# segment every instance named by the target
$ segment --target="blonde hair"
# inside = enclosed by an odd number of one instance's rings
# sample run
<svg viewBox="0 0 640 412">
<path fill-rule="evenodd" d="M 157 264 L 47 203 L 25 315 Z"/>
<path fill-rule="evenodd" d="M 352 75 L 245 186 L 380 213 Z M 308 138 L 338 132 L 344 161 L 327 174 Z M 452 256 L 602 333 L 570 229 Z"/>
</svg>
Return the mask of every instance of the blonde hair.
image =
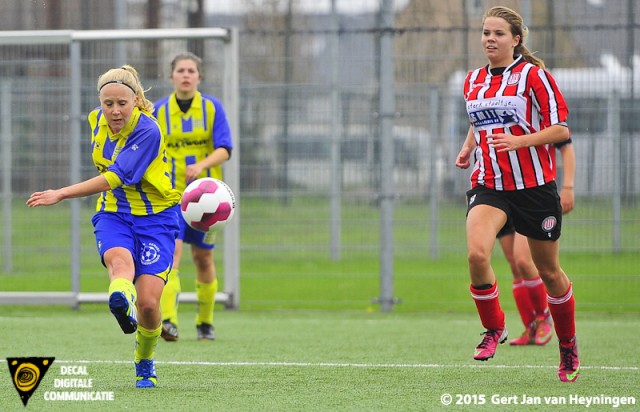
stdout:
<svg viewBox="0 0 640 412">
<path fill-rule="evenodd" d="M 511 9 L 503 6 L 497 6 L 487 10 L 483 18 L 483 24 L 487 17 L 496 17 L 504 19 L 509 24 L 511 32 L 513 36 L 520 36 L 520 40 L 514 49 L 514 58 L 518 55 L 522 55 L 524 60 L 545 70 L 545 65 L 543 60 L 535 56 L 525 45 L 526 38 L 528 37 L 528 29 L 524 24 L 522 17 L 518 13 Z"/>
<path fill-rule="evenodd" d="M 142 111 L 151 114 L 153 111 L 153 103 L 145 97 L 145 91 L 141 83 L 137 72 L 135 68 L 129 65 L 124 65 L 121 67 L 111 69 L 104 73 L 98 78 L 97 87 L 98 93 L 105 85 L 114 83 L 121 84 L 131 89 L 138 98 L 135 105 Z"/>
</svg>

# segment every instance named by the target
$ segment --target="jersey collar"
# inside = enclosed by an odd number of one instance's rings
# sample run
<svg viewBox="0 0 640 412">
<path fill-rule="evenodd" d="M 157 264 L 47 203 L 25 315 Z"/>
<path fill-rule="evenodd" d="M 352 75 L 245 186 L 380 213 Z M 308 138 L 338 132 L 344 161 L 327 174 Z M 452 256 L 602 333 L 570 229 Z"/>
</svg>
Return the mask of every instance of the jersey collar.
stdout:
<svg viewBox="0 0 640 412">
<path fill-rule="evenodd" d="M 134 129 L 138 122 L 141 113 L 139 107 L 134 107 L 132 113 L 128 122 L 119 133 L 115 134 L 111 134 L 106 117 L 104 114 L 100 116 L 99 123 L 99 127 L 106 127 L 108 132 L 109 139 L 112 141 L 118 140 L 119 138 L 126 137 L 133 132 Z"/>
<path fill-rule="evenodd" d="M 169 100 L 169 111 L 171 115 L 181 114 L 180 115 L 184 114 L 177 103 L 176 93 L 174 92 Z M 200 110 L 202 107 L 202 96 L 200 92 L 196 91 L 193 98 L 190 109 Z"/>
<path fill-rule="evenodd" d="M 504 69 L 504 71 L 500 74 L 503 75 L 506 73 L 511 71 L 512 69 L 523 61 L 523 59 L 522 55 L 518 55 L 512 63 Z M 489 65 L 486 65 L 486 70 L 489 75 L 493 75 L 491 73 L 491 68 L 490 70 Z"/>
</svg>

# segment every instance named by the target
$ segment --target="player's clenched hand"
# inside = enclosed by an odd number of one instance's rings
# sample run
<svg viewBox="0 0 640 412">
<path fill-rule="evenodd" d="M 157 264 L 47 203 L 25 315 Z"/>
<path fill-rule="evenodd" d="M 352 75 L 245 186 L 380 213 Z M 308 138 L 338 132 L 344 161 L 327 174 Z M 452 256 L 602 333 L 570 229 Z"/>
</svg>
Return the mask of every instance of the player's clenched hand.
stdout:
<svg viewBox="0 0 640 412">
<path fill-rule="evenodd" d="M 456 159 L 456 167 L 464 169 L 467 169 L 470 165 L 470 157 L 471 149 L 467 147 L 462 147 Z"/>
<path fill-rule="evenodd" d="M 47 190 L 40 192 L 34 192 L 29 198 L 26 203 L 28 207 L 49 206 L 57 203 L 62 200 L 58 190 Z"/>
<path fill-rule="evenodd" d="M 204 169 L 197 164 L 192 164 L 188 166 L 187 167 L 185 171 L 185 179 L 187 184 L 197 179 L 201 172 Z"/>
<path fill-rule="evenodd" d="M 572 187 L 562 187 L 560 195 L 561 203 L 563 214 L 571 212 L 574 208 L 575 203 L 574 192 Z"/>
<path fill-rule="evenodd" d="M 490 147 L 494 148 L 499 152 L 511 151 L 516 150 L 520 148 L 525 147 L 523 140 L 521 136 L 514 136 L 510 134 L 500 133 L 497 134 L 487 135 L 487 141 Z"/>
</svg>

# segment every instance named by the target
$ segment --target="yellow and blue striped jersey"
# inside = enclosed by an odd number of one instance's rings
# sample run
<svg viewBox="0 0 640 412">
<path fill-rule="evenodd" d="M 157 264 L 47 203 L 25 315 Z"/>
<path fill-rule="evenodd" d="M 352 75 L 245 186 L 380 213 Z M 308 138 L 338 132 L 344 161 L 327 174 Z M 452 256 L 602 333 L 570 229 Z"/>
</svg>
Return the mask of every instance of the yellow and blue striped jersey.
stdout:
<svg viewBox="0 0 640 412">
<path fill-rule="evenodd" d="M 166 150 L 162 134 L 155 119 L 137 108 L 133 110 L 129 121 L 118 134 L 112 135 L 102 111 L 99 107 L 91 112 L 88 117 L 92 135 L 91 143 L 93 161 L 98 170 L 108 180 L 111 190 L 100 193 L 96 207 L 97 211 L 129 213 L 139 216 L 153 215 L 179 203 L 182 194 L 172 188 L 166 156 Z"/>
<path fill-rule="evenodd" d="M 174 93 L 154 103 L 155 110 L 154 114 L 165 137 L 173 187 L 183 192 L 186 187 L 185 171 L 187 166 L 201 161 L 218 148 L 223 147 L 231 152 L 233 146 L 229 125 L 224 110 L 220 101 L 214 97 L 196 92 L 189 109 L 184 114 L 178 104 Z M 222 169 L 219 165 L 205 170 L 198 177 L 213 177 L 222 180 Z"/>
</svg>

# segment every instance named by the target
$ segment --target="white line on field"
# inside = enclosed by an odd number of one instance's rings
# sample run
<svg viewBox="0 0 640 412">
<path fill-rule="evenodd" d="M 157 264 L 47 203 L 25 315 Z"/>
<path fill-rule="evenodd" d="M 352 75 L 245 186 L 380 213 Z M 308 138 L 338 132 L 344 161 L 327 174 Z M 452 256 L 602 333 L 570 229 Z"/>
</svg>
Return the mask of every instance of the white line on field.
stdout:
<svg viewBox="0 0 640 412">
<path fill-rule="evenodd" d="M 456 368 L 483 369 L 519 369 L 523 368 L 532 369 L 554 369 L 558 366 L 548 365 L 506 365 L 484 364 L 475 365 L 473 364 L 445 364 L 379 363 L 351 363 L 329 362 L 272 362 L 250 361 L 220 362 L 192 361 L 156 361 L 155 363 L 161 365 L 194 366 L 214 366 L 237 367 L 241 366 L 270 367 L 324 367 L 347 368 L 414 368 L 433 369 Z M 116 360 L 114 361 L 106 360 L 62 360 L 56 359 L 55 363 L 74 364 L 129 364 L 133 361 Z M 595 366 L 581 365 L 581 369 L 627 371 L 640 371 L 640 367 L 632 366 Z M 0 360 L 1 364 L 7 360 Z"/>
</svg>

